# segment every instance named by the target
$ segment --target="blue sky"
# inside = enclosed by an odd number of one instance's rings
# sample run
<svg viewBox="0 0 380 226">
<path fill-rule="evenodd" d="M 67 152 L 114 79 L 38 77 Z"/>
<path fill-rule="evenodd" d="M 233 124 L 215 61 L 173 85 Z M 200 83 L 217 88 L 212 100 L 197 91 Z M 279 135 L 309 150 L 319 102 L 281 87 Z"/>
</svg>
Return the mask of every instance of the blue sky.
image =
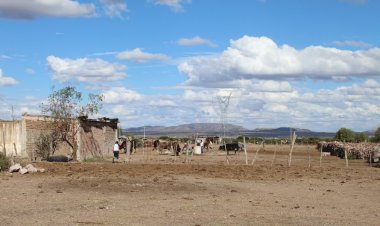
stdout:
<svg viewBox="0 0 380 226">
<path fill-rule="evenodd" d="M 232 0 L 58 0 L 0 0 L 0 119 L 20 118 L 22 113 L 41 114 L 40 106 L 52 91 L 68 85 L 73 85 L 84 94 L 93 93 L 105 95 L 104 107 L 98 116 L 116 117 L 120 119 L 122 128 L 150 125 L 161 125 L 166 126 L 198 122 L 220 122 L 220 108 L 219 99 L 231 94 L 225 121 L 251 129 L 287 126 L 334 132 L 343 126 L 358 131 L 374 129 L 380 125 L 380 31 L 377 26 L 380 19 L 380 0 Z"/>
</svg>

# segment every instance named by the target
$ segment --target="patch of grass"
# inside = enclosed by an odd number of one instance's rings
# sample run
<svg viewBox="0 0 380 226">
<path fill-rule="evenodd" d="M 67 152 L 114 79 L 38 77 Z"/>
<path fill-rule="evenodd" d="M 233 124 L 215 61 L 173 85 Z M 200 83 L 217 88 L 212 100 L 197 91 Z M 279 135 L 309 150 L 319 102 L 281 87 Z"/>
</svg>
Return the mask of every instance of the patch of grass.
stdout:
<svg viewBox="0 0 380 226">
<path fill-rule="evenodd" d="M 5 155 L 5 154 L 0 152 L 0 171 L 4 171 L 8 169 L 9 169 L 10 165 L 11 165 L 10 158 Z"/>
<path fill-rule="evenodd" d="M 347 158 L 349 160 L 354 160 L 359 159 L 354 155 L 348 155 Z"/>
<path fill-rule="evenodd" d="M 83 159 L 83 163 L 91 163 L 102 162 L 106 161 L 104 158 L 99 156 L 100 157 L 96 157 L 88 158 L 84 160 Z"/>
</svg>

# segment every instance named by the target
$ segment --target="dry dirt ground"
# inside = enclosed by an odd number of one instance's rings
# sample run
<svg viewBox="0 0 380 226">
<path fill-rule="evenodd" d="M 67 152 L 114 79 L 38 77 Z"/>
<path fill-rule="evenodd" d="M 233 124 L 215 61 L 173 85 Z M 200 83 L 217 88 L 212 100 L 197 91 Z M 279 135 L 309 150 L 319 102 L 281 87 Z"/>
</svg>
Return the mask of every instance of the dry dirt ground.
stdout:
<svg viewBox="0 0 380 226">
<path fill-rule="evenodd" d="M 347 169 L 345 160 L 330 156 L 323 157 L 321 166 L 318 152 L 314 147 L 297 146 L 292 156 L 292 165 L 288 167 L 289 146 L 266 146 L 264 151 L 259 152 L 254 163 L 257 146 L 249 146 L 248 151 L 249 165 L 245 165 L 245 153 L 228 156 L 229 164 L 224 153 L 220 151 L 210 151 L 201 156 L 192 156 L 189 163 L 184 163 L 185 156 L 160 155 L 156 152 L 139 150 L 133 155 L 129 163 L 111 163 L 111 157 L 102 162 L 82 163 L 56 163 L 38 162 L 32 163 L 36 166 L 45 168 L 47 172 L 23 175 L 16 173 L 0 173 L 0 225 L 191 225 L 379 225 L 380 209 L 380 167 L 370 167 L 363 160 L 350 160 Z"/>
</svg>

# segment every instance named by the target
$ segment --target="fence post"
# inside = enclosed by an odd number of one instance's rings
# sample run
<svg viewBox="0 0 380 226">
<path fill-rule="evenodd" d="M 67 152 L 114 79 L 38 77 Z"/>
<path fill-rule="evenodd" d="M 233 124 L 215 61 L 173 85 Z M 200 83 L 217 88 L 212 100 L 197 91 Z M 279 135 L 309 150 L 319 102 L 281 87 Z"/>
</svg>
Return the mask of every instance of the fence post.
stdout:
<svg viewBox="0 0 380 226">
<path fill-rule="evenodd" d="M 248 165 L 248 160 L 246 147 L 245 136 L 243 136 L 243 142 L 245 155 L 246 165 Z"/>
</svg>

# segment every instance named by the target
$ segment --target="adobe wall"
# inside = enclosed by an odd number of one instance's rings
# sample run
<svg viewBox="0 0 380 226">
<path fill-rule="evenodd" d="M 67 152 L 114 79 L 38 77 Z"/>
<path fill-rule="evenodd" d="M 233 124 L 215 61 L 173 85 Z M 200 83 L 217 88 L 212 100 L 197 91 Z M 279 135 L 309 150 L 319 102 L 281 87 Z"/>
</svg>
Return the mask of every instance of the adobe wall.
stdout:
<svg viewBox="0 0 380 226">
<path fill-rule="evenodd" d="M 27 153 L 25 152 L 25 148 L 23 145 L 23 141 L 22 122 L 20 121 L 0 121 L 0 152 L 5 152 L 7 156 L 17 156 L 28 157 Z"/>
<path fill-rule="evenodd" d="M 35 142 L 41 133 L 49 133 L 52 127 L 51 120 L 49 117 L 28 115 L 23 115 L 22 120 L 18 121 L 0 121 L 0 153 L 5 151 L 8 156 L 17 156 L 32 158 L 36 157 L 35 150 Z M 81 161 L 93 157 L 101 157 L 109 155 L 112 155 L 113 147 L 114 143 L 117 138 L 117 122 L 101 121 L 90 121 L 75 121 L 81 124 L 80 125 L 77 135 L 77 139 L 78 149 L 76 150 L 77 154 L 77 160 Z M 63 155 L 72 154 L 73 152 L 72 148 L 66 143 L 60 141 L 54 155 Z"/>
<path fill-rule="evenodd" d="M 32 152 L 36 149 L 35 147 L 35 143 L 36 139 L 41 135 L 39 134 L 45 134 L 50 132 L 51 130 L 51 125 L 49 117 L 41 116 L 36 116 L 24 115 L 22 120 L 24 128 L 25 134 L 25 151 L 28 155 L 28 156 L 32 158 L 36 154 Z M 62 142 L 60 143 L 59 143 L 54 155 L 65 155 L 73 153 L 71 147 L 67 144 Z"/>
<path fill-rule="evenodd" d="M 112 155 L 113 147 L 115 141 L 117 137 L 117 122 L 87 121 L 80 121 L 80 128 L 78 138 L 78 148 L 77 157 L 79 161 L 85 160 L 89 158 L 96 157 L 103 157 L 108 155 Z"/>
</svg>

